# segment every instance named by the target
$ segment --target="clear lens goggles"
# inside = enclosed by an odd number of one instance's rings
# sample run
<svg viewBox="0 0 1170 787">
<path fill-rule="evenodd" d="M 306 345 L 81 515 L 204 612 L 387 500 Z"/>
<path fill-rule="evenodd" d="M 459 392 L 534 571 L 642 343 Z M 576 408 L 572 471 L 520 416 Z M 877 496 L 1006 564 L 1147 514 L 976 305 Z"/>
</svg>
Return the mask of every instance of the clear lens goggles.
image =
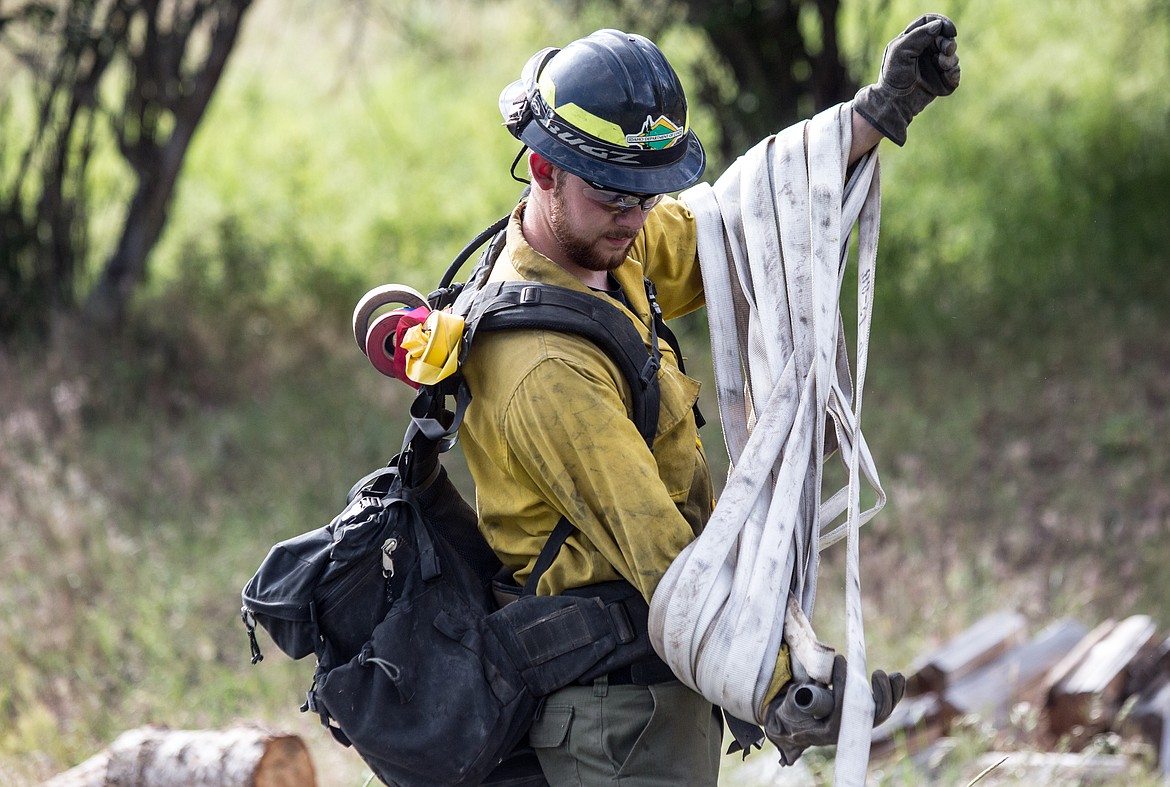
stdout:
<svg viewBox="0 0 1170 787">
<path fill-rule="evenodd" d="M 648 212 L 662 200 L 663 194 L 649 195 L 640 195 L 618 192 L 590 183 L 583 191 L 586 197 L 599 204 L 613 211 L 622 212 L 638 207 L 644 212 Z"/>
</svg>

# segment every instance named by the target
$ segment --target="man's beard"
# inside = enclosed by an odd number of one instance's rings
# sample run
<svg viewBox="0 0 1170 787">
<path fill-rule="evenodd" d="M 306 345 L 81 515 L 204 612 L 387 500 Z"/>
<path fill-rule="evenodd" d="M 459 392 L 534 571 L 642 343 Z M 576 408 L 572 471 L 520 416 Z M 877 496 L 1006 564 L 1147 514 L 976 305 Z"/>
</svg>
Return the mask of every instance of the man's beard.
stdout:
<svg viewBox="0 0 1170 787">
<path fill-rule="evenodd" d="M 590 239 L 578 235 L 573 232 L 566 215 L 564 195 L 565 183 L 567 179 L 567 174 L 559 171 L 554 175 L 555 183 L 549 213 L 550 226 L 563 254 L 573 263 L 581 268 L 592 271 L 611 271 L 619 267 L 624 261 L 637 235 L 636 231 L 628 236 L 628 243 L 620 250 L 608 250 L 603 254 L 599 253 L 597 246 L 601 236 Z M 628 231 L 615 227 L 607 234 L 611 237 L 622 237 Z"/>
</svg>

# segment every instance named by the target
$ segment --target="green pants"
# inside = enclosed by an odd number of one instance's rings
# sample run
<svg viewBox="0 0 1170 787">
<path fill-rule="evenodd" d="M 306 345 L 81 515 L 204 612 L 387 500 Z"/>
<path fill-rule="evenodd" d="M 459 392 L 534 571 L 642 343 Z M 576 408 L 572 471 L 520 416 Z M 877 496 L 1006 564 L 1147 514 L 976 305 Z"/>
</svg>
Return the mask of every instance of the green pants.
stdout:
<svg viewBox="0 0 1170 787">
<path fill-rule="evenodd" d="M 700 787 L 717 784 L 723 724 L 712 704 L 676 680 L 651 686 L 629 685 L 610 685 L 604 676 L 589 686 L 570 686 L 549 695 L 530 732 L 530 742 L 551 787 L 618 785 L 625 787 L 679 787 L 685 785 Z"/>
</svg>

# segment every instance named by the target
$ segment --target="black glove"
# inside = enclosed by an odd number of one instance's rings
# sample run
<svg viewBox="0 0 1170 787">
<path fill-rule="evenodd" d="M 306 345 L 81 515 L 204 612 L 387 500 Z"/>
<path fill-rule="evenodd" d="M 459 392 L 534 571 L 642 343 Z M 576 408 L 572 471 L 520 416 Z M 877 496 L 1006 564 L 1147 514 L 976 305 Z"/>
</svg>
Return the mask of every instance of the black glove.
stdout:
<svg viewBox="0 0 1170 787">
<path fill-rule="evenodd" d="M 834 660 L 830 687 L 815 683 L 789 682 L 768 706 L 765 718 L 765 734 L 781 753 L 781 765 L 792 765 L 809 746 L 835 745 L 839 736 L 847 670 L 845 656 L 837 655 Z M 872 674 L 871 681 L 874 703 L 874 727 L 888 718 L 905 692 L 906 681 L 900 673 L 888 674 L 878 669 Z"/>
<path fill-rule="evenodd" d="M 950 95 L 957 87 L 961 79 L 955 39 L 958 30 L 949 18 L 938 14 L 926 14 L 915 21 L 886 46 L 878 82 L 863 88 L 856 95 L 853 106 L 865 119 L 885 136 L 900 146 L 905 144 L 908 124 L 936 97 Z"/>
</svg>

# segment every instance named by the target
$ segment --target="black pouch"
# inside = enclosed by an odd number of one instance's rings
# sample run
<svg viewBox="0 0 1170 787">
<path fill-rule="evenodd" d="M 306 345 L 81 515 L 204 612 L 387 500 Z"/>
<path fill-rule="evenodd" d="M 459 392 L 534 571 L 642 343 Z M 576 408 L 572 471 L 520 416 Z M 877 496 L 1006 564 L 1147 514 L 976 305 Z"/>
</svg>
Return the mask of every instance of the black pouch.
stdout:
<svg viewBox="0 0 1170 787">
<path fill-rule="evenodd" d="M 332 534 L 323 527 L 279 543 L 273 546 L 255 574 L 244 587 L 242 594 L 244 618 L 250 633 L 257 624 L 264 628 L 278 647 L 294 660 L 313 654 L 317 644 L 313 595 L 318 581 L 328 564 L 332 545 Z M 263 659 L 253 641 L 253 663 Z"/>
<path fill-rule="evenodd" d="M 383 500 L 375 490 L 366 489 L 352 499 L 344 510 L 327 525 L 275 544 L 242 591 L 242 612 L 251 636 L 256 625 L 263 626 L 279 649 L 295 660 L 317 653 L 319 660 L 335 664 L 351 659 L 368 639 L 369 631 L 385 616 L 395 597 L 401 594 L 405 577 L 394 577 L 393 560 L 403 564 L 412 560 L 415 547 L 412 538 L 404 538 L 394 531 Z M 263 659 L 252 634 L 253 663 Z"/>
<path fill-rule="evenodd" d="M 542 696 L 571 683 L 620 644 L 609 610 L 596 599 L 561 596 L 524 597 L 497 612 L 488 581 L 457 553 L 442 533 L 433 532 L 411 489 L 393 489 L 384 514 L 390 530 L 404 541 L 417 543 L 420 556 L 433 549 L 434 561 L 422 559 L 403 564 L 403 591 L 352 659 L 331 669 L 319 669 L 309 704 L 342 742 L 352 744 L 379 778 L 389 785 L 478 785 L 522 744 Z"/>
<path fill-rule="evenodd" d="M 395 607 L 354 659 L 323 674 L 314 692 L 317 709 L 343 732 L 346 739 L 386 784 L 407 786 L 479 784 L 524 737 L 538 702 L 509 664 L 498 662 L 499 646 L 486 641 L 480 625 L 486 612 L 473 608 L 444 582 L 435 583 Z"/>
</svg>

